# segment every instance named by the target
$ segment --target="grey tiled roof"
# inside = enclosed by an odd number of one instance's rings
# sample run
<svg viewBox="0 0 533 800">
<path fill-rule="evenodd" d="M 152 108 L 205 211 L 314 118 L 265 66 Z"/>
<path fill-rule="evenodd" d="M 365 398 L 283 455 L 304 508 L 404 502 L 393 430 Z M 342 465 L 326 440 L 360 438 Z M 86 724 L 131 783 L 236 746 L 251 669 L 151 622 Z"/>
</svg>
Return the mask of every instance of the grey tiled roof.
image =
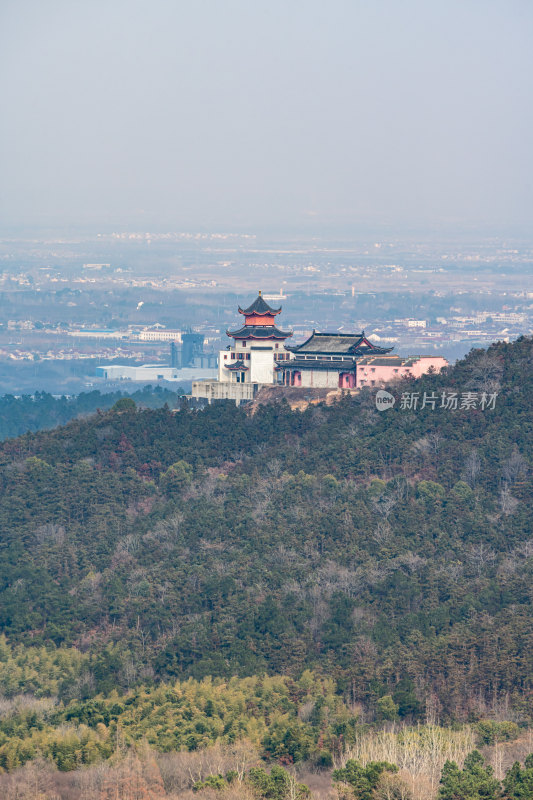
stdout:
<svg viewBox="0 0 533 800">
<path fill-rule="evenodd" d="M 267 339 L 271 338 L 280 339 L 284 339 L 292 336 L 292 332 L 288 332 L 282 331 L 275 326 L 261 326 L 245 325 L 235 331 L 226 331 L 226 335 L 236 338 L 244 338 Z"/>
<path fill-rule="evenodd" d="M 249 367 L 245 365 L 245 363 L 241 360 L 239 360 L 229 364 L 224 364 L 224 367 L 229 370 L 244 371 L 248 371 Z"/>
<path fill-rule="evenodd" d="M 357 334 L 315 333 L 315 330 L 309 339 L 300 345 L 292 346 L 291 350 L 295 353 L 340 354 L 363 356 L 369 354 L 383 354 L 389 352 L 393 348 L 382 348 L 372 343 L 365 337 L 364 332 Z"/>
<path fill-rule="evenodd" d="M 255 301 L 247 308 L 243 309 L 239 306 L 238 310 L 241 314 L 248 315 L 255 313 L 258 314 L 273 314 L 275 315 L 281 313 L 281 308 L 275 309 L 269 306 L 260 294 L 259 294 Z"/>
</svg>

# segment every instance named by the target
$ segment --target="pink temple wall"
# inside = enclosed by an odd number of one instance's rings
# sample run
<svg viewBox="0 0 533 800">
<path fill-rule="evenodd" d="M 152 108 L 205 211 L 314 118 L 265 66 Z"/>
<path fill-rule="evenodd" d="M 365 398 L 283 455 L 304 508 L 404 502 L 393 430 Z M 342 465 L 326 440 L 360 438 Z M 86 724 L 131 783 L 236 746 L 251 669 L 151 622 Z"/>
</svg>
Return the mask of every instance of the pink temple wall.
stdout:
<svg viewBox="0 0 533 800">
<path fill-rule="evenodd" d="M 414 377 L 419 377 L 423 374 L 427 373 L 432 366 L 436 372 L 440 372 L 441 368 L 448 366 L 448 361 L 442 357 L 427 357 L 423 356 L 410 368 Z"/>
<path fill-rule="evenodd" d="M 432 368 L 438 373 L 443 367 L 448 366 L 447 360 L 439 356 L 422 356 L 409 367 L 405 367 L 401 365 L 394 366 L 375 366 L 371 364 L 358 366 L 357 371 L 357 387 L 377 385 L 392 382 L 401 378 L 410 376 L 417 378 L 426 373 Z"/>
</svg>

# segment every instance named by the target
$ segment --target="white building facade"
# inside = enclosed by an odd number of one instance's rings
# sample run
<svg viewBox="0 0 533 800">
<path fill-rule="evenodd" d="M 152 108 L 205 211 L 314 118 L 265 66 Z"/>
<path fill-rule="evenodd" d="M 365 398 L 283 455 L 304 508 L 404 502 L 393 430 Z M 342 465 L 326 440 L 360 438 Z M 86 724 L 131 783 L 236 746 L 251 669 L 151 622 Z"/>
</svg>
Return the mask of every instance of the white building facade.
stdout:
<svg viewBox="0 0 533 800">
<path fill-rule="evenodd" d="M 206 399 L 210 402 L 220 399 L 234 399 L 237 404 L 251 400 L 262 385 L 271 385 L 278 382 L 277 366 L 291 357 L 284 345 L 285 340 L 293 334 L 289 331 L 283 331 L 276 327 L 275 318 L 281 311 L 281 307 L 276 309 L 267 304 L 260 292 L 253 304 L 245 309 L 239 308 L 239 313 L 244 316 L 244 324 L 238 329 L 226 332 L 229 337 L 233 339 L 233 343 L 219 353 L 218 381 L 194 381 L 192 387 L 192 397 L 196 399 Z"/>
</svg>

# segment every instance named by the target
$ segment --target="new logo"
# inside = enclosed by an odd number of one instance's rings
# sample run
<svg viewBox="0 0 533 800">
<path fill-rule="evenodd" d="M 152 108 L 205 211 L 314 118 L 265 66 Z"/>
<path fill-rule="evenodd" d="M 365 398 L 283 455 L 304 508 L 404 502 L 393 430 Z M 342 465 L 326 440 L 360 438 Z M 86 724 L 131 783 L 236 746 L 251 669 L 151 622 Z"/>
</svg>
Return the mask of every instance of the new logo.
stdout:
<svg viewBox="0 0 533 800">
<path fill-rule="evenodd" d="M 375 403 L 376 401 L 376 407 L 378 411 L 384 411 L 390 409 L 394 406 L 395 402 L 395 397 L 390 393 L 384 390 L 379 390 L 376 394 Z"/>
</svg>

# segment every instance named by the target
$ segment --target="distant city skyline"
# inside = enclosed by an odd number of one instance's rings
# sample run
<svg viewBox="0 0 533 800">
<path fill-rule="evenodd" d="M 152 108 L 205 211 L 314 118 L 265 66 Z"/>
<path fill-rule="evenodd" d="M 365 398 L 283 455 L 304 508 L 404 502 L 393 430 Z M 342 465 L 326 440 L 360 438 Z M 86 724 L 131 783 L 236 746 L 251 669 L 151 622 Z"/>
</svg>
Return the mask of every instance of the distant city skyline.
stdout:
<svg viewBox="0 0 533 800">
<path fill-rule="evenodd" d="M 240 0 L 150 0 L 97 0 L 91 2 L 4 0 L 0 10 L 0 98 L 3 122 L 0 131 L 0 228 L 73 225 L 178 230 L 280 228 L 440 228 L 527 229 L 533 215 L 533 156 L 531 150 L 533 78 L 533 4 L 525 0 L 461 1 L 384 0 L 378 4 L 357 0 L 251 3 Z"/>
</svg>

